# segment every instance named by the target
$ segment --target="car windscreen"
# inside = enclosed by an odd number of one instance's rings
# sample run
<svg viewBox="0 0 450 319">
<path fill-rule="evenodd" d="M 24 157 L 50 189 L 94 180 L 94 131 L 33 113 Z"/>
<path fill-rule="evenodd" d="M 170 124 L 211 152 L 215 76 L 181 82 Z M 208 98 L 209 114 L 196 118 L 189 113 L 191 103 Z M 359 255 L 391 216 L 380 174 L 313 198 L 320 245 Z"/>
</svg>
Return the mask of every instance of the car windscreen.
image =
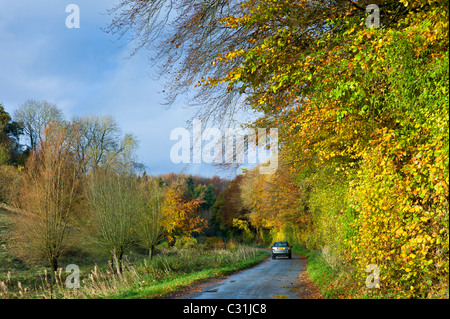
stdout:
<svg viewBox="0 0 450 319">
<path fill-rule="evenodd" d="M 287 247 L 288 245 L 288 243 L 286 242 L 275 242 L 273 246 L 276 247 Z"/>
</svg>

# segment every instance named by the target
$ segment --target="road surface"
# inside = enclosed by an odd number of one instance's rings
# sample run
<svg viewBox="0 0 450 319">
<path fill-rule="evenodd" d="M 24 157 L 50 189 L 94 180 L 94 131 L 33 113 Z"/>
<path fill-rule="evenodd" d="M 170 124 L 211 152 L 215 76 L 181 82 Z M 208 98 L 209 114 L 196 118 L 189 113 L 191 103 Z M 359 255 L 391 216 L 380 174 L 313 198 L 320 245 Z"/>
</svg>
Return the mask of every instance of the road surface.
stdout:
<svg viewBox="0 0 450 319">
<path fill-rule="evenodd" d="M 305 264 L 305 260 L 298 255 L 292 254 L 292 260 L 285 257 L 279 257 L 274 260 L 269 258 L 256 266 L 233 275 L 229 276 L 225 280 L 202 287 L 202 291 L 189 294 L 182 297 L 188 299 L 269 299 L 273 298 L 284 299 L 299 299 L 299 274 Z"/>
</svg>

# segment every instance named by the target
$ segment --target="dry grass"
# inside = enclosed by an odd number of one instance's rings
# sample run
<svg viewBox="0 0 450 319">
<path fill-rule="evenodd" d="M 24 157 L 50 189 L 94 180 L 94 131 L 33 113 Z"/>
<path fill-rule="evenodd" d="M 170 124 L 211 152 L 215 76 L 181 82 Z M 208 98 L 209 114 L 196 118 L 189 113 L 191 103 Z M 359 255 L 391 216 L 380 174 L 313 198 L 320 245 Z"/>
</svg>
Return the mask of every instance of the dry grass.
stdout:
<svg viewBox="0 0 450 319">
<path fill-rule="evenodd" d="M 46 270 L 41 278 L 41 284 L 34 289 L 22 286 L 21 282 L 18 282 L 17 287 L 11 287 L 11 282 L 9 274 L 7 280 L 0 282 L 0 299 L 14 299 L 18 298 L 29 299 L 68 299 L 79 298 L 83 299 L 90 298 L 100 298 L 108 295 L 115 294 L 129 287 L 141 284 L 140 277 L 133 265 L 128 262 L 123 262 L 123 271 L 113 270 L 111 266 L 109 270 L 100 270 L 96 265 L 84 279 L 80 282 L 80 288 L 75 288 L 71 289 L 66 287 L 66 279 L 61 267 L 52 277 Z"/>
<path fill-rule="evenodd" d="M 12 284 L 9 272 L 6 281 L 0 281 L 0 299 L 14 299 L 18 298 L 29 299 L 72 299 L 107 298 L 111 296 L 118 295 L 122 292 L 132 288 L 134 289 L 153 285 L 190 273 L 205 269 L 221 267 L 237 261 L 254 258 L 258 253 L 257 249 L 245 246 L 238 246 L 233 249 L 219 249 L 209 250 L 191 249 L 165 250 L 150 261 L 146 260 L 135 266 L 126 259 L 123 263 L 123 270 L 115 269 L 110 264 L 108 269 L 103 270 L 96 266 L 86 275 L 81 279 L 80 288 L 70 289 L 66 287 L 66 275 L 61 268 L 52 276 L 46 272 L 41 277 L 41 283 L 34 288 L 23 287 L 20 281 L 16 286 Z"/>
</svg>

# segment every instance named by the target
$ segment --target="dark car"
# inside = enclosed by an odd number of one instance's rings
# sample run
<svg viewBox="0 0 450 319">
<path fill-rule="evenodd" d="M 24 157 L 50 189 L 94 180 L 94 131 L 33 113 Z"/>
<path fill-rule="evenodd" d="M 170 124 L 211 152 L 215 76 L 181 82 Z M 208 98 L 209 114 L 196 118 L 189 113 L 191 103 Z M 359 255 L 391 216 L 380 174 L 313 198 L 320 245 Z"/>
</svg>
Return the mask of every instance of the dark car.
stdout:
<svg viewBox="0 0 450 319">
<path fill-rule="evenodd" d="M 290 260 L 292 257 L 291 248 L 292 248 L 287 241 L 275 241 L 271 248 L 272 250 L 272 259 L 274 259 L 279 256 L 287 256 Z"/>
</svg>

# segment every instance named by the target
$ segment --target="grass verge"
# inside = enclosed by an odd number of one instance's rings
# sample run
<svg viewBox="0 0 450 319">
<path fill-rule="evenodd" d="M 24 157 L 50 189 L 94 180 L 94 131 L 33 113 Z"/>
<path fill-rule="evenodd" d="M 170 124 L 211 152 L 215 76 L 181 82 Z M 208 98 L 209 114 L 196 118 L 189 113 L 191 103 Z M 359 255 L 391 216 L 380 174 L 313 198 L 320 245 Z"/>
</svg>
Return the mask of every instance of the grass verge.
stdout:
<svg viewBox="0 0 450 319">
<path fill-rule="evenodd" d="M 294 253 L 307 257 L 308 261 L 307 273 L 315 284 L 320 288 L 322 294 L 325 298 L 332 299 L 352 298 L 356 292 L 352 291 L 353 284 L 351 281 L 351 274 L 349 270 L 337 267 L 333 268 L 326 260 L 319 251 L 311 251 L 302 245 L 295 245 L 293 249 Z"/>
</svg>

